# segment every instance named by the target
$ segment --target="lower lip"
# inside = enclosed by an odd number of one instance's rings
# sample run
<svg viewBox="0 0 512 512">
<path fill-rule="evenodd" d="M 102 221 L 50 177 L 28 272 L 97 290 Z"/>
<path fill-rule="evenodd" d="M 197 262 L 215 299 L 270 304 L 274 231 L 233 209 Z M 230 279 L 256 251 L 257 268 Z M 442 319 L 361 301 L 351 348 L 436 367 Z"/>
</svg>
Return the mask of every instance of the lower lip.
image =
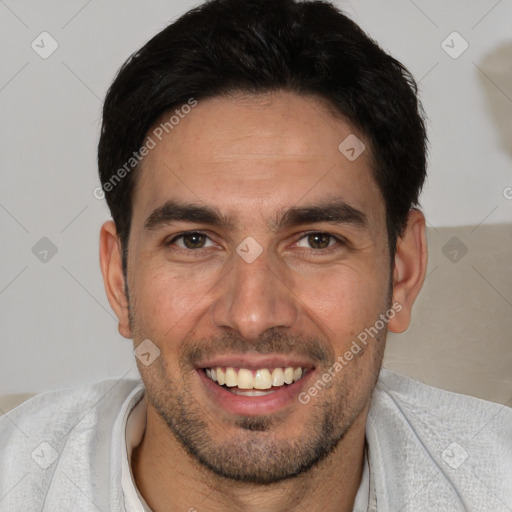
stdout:
<svg viewBox="0 0 512 512">
<path fill-rule="evenodd" d="M 314 370 L 308 370 L 306 374 L 298 381 L 289 385 L 284 385 L 274 392 L 263 396 L 249 396 L 237 395 L 229 391 L 225 388 L 217 384 L 208 377 L 201 368 L 197 372 L 201 381 L 205 387 L 208 393 L 223 409 L 232 414 L 241 415 L 256 415 L 269 414 L 280 410 L 288 406 L 299 403 L 298 396 L 305 387 L 314 373 Z"/>
</svg>

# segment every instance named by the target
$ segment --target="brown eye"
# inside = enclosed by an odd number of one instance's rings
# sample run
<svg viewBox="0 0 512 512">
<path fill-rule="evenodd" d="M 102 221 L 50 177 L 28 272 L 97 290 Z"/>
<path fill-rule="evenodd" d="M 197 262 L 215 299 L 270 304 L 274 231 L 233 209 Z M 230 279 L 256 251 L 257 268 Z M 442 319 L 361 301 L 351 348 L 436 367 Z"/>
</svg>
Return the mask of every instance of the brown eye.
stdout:
<svg viewBox="0 0 512 512">
<path fill-rule="evenodd" d="M 210 241 L 210 245 L 205 245 L 209 239 L 205 234 L 198 232 L 188 232 L 180 235 L 171 240 L 170 245 L 174 244 L 183 249 L 200 249 L 211 246 L 214 244 Z"/>
<path fill-rule="evenodd" d="M 306 247 L 314 249 L 325 249 L 335 244 L 336 242 L 336 238 L 328 233 L 318 232 L 310 233 L 301 238 L 301 240 L 298 245 L 302 247 Z M 307 246 L 302 245 L 300 242 L 306 240 Z"/>
</svg>

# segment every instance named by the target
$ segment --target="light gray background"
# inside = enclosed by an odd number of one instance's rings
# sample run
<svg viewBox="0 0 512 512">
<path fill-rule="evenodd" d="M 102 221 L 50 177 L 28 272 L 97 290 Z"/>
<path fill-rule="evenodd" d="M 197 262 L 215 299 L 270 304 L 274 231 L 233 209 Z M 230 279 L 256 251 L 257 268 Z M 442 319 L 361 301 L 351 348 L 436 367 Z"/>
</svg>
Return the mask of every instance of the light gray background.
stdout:
<svg viewBox="0 0 512 512">
<path fill-rule="evenodd" d="M 0 393 L 37 392 L 109 376 L 136 375 L 131 344 L 117 333 L 117 323 L 106 299 L 98 263 L 98 235 L 101 224 L 110 216 L 105 203 L 94 198 L 93 189 L 98 186 L 96 155 L 102 100 L 119 66 L 130 54 L 179 15 L 198 3 L 182 0 L 145 2 L 132 0 L 15 1 L 0 0 L 0 138 L 3 147 L 0 156 L 0 228 L 2 235 L 0 277 Z M 431 145 L 429 178 L 421 201 L 433 234 L 442 226 L 482 226 L 512 221 L 512 188 L 511 161 L 512 149 L 512 0 L 415 0 L 364 0 L 336 3 L 414 73 L 419 83 L 428 121 Z M 43 30 L 49 32 L 60 46 L 48 59 L 42 59 L 30 46 Z M 455 30 L 470 44 L 467 50 L 455 60 L 440 45 Z M 31 250 L 42 237 L 48 237 L 59 250 L 48 262 L 41 262 Z M 499 314 L 510 316 L 511 292 L 493 283 L 505 302 Z M 442 256 L 438 247 L 436 255 L 448 271 L 452 263 Z M 400 335 L 400 343 L 407 340 L 410 332 Z M 510 331 L 497 334 L 510 340 Z"/>
</svg>

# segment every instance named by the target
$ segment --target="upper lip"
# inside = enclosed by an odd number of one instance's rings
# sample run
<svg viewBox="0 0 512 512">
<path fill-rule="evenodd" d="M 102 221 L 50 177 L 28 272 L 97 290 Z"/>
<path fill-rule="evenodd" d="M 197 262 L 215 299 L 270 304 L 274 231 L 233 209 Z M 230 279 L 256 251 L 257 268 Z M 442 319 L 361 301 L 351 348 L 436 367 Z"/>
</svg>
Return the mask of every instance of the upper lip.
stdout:
<svg viewBox="0 0 512 512">
<path fill-rule="evenodd" d="M 244 368 L 254 370 L 266 368 L 292 367 L 313 368 L 314 364 L 310 361 L 302 357 L 290 355 L 268 354 L 249 354 L 233 354 L 219 355 L 199 363 L 196 368 L 206 368 L 225 367 Z"/>
</svg>

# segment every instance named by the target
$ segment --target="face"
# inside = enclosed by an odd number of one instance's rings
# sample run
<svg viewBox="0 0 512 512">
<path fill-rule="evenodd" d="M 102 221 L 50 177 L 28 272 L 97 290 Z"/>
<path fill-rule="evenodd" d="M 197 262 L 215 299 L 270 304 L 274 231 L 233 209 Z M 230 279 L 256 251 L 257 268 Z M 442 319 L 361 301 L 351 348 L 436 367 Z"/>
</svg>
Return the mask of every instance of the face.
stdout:
<svg viewBox="0 0 512 512">
<path fill-rule="evenodd" d="M 284 93 L 261 96 L 203 100 L 160 140 L 144 159 L 134 194 L 127 271 L 130 323 L 120 329 L 137 343 L 149 338 L 161 352 L 149 366 L 138 362 L 150 405 L 172 435 L 194 459 L 217 474 L 244 481 L 270 483 L 294 476 L 318 464 L 340 441 L 366 411 L 381 364 L 386 328 L 381 329 L 344 367 L 333 372 L 332 365 L 350 349 L 359 334 L 375 324 L 390 306 L 390 269 L 384 202 L 370 170 L 368 148 L 355 160 L 348 159 L 337 147 L 351 133 L 364 142 L 364 137 L 331 113 L 319 99 Z M 307 401 L 304 393 L 316 385 L 317 392 Z"/>
</svg>

